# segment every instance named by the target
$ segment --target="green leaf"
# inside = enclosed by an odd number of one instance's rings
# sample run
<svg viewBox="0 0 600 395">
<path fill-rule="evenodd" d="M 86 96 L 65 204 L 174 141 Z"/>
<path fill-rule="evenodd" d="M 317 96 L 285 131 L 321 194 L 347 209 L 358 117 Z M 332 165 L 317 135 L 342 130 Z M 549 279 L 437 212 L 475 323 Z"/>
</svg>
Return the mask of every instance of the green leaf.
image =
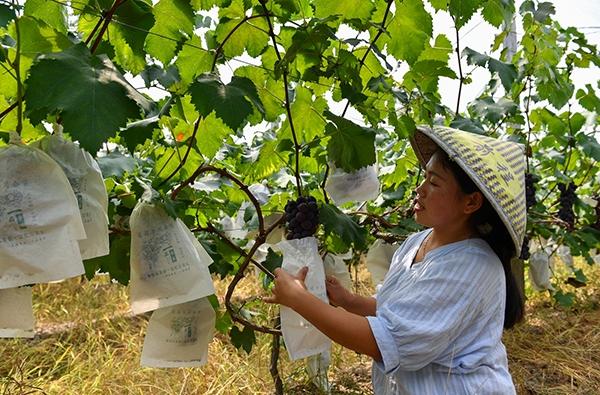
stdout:
<svg viewBox="0 0 600 395">
<path fill-rule="evenodd" d="M 0 27 L 4 27 L 8 26 L 9 22 L 15 19 L 16 15 L 14 9 L 7 4 L 0 4 Z"/>
<path fill-rule="evenodd" d="M 323 134 L 325 129 L 326 121 L 323 117 L 323 113 L 327 107 L 327 102 L 320 96 L 316 96 L 314 100 L 312 98 L 313 94 L 311 90 L 301 86 L 296 87 L 294 102 L 292 103 L 291 110 L 295 129 L 301 138 L 303 142 L 311 142 L 315 137 Z M 286 127 L 289 127 L 289 123 L 286 123 Z"/>
<path fill-rule="evenodd" d="M 541 23 L 545 23 L 549 17 L 550 15 L 554 15 L 555 13 L 555 8 L 553 4 L 549 2 L 542 2 L 540 3 L 539 3 L 537 8 L 534 12 L 534 17 L 537 21 Z"/>
<path fill-rule="evenodd" d="M 116 280 L 123 285 L 127 285 L 130 278 L 130 268 L 129 261 L 131 238 L 129 235 L 111 235 L 110 240 L 110 251 L 109 255 L 95 258 L 84 261 L 86 276 L 89 279 L 93 278 L 96 271 L 105 273 L 109 273 L 111 278 Z"/>
<path fill-rule="evenodd" d="M 330 160 L 332 160 L 336 167 L 343 169 L 347 172 L 351 172 L 375 163 L 376 159 L 375 146 L 375 132 L 370 129 L 362 127 L 344 118 L 335 115 L 328 111 L 324 112 L 328 119 L 332 121 L 326 125 L 327 136 L 332 136 L 327 146 L 328 156 Z"/>
<path fill-rule="evenodd" d="M 315 8 L 315 16 L 319 18 L 325 18 L 335 14 L 343 17 L 343 20 L 360 19 L 365 20 L 369 20 L 374 9 L 374 2 L 369 0 L 363 0 L 354 2 L 323 0 L 315 0 L 311 2 Z"/>
<path fill-rule="evenodd" d="M 478 115 L 483 117 L 492 123 L 496 123 L 502 120 L 506 116 L 515 115 L 518 109 L 518 105 L 514 102 L 503 97 L 496 102 L 490 97 L 482 97 L 473 101 L 472 107 L 473 111 Z"/>
<path fill-rule="evenodd" d="M 467 118 L 458 115 L 450 124 L 451 127 L 461 130 L 479 134 L 485 135 L 485 132 L 480 122 Z"/>
<path fill-rule="evenodd" d="M 83 148 L 94 154 L 108 138 L 114 136 L 119 128 L 126 125 L 127 120 L 139 118 L 140 110 L 138 103 L 149 109 L 149 103 L 129 84 L 108 59 L 91 55 L 85 44 L 79 44 L 63 52 L 41 55 L 31 68 L 25 95 L 27 103 L 27 114 L 34 124 L 40 123 L 47 115 L 59 113 L 62 119 L 65 132 L 70 134 L 74 140 L 78 140 Z"/>
<path fill-rule="evenodd" d="M 253 106 L 261 112 L 264 112 L 261 101 L 251 80 L 243 77 L 234 76 L 228 85 L 223 84 L 218 78 L 210 75 L 204 75 L 196 80 L 189 88 L 192 98 L 192 102 L 201 115 L 209 115 L 213 110 L 232 130 L 237 130 L 253 111 Z"/>
<path fill-rule="evenodd" d="M 436 37 L 434 45 L 432 46 L 427 43 L 426 47 L 419 57 L 419 60 L 434 60 L 443 62 L 447 63 L 452 52 L 453 48 L 451 41 L 445 35 L 441 34 Z"/>
<path fill-rule="evenodd" d="M 103 178 L 114 177 L 120 178 L 126 173 L 132 173 L 136 166 L 137 162 L 133 157 L 124 155 L 117 151 L 113 151 L 105 156 L 98 157 L 97 161 L 102 172 Z"/>
<path fill-rule="evenodd" d="M 278 148 L 278 140 L 272 140 L 270 141 L 266 141 L 263 145 L 259 147 L 260 151 L 255 162 L 249 163 L 245 172 L 247 175 L 247 180 L 256 181 L 264 179 L 274 174 L 281 169 L 283 162 L 277 148 Z"/>
<path fill-rule="evenodd" d="M 197 142 L 197 146 L 201 153 L 211 160 L 227 140 L 228 136 L 234 132 L 219 118 L 217 118 L 214 111 L 201 120 L 199 126 L 196 138 Z"/>
<path fill-rule="evenodd" d="M 184 0 L 161 0 L 154 6 L 153 11 L 155 19 L 155 23 L 146 39 L 145 43 L 148 54 L 155 57 L 165 65 L 167 65 L 175 55 L 177 50 L 178 44 L 191 37 L 194 25 L 194 12 L 188 1 Z"/>
<path fill-rule="evenodd" d="M 237 326 L 233 326 L 229 334 L 231 339 L 232 344 L 238 349 L 242 348 L 249 354 L 253 346 L 256 342 L 255 334 L 253 329 L 249 327 L 245 327 L 241 332 Z"/>
<path fill-rule="evenodd" d="M 270 38 L 268 34 L 269 27 L 265 17 L 259 17 L 247 21 L 238 27 L 230 38 L 225 43 L 222 50 L 227 57 L 233 57 L 241 55 L 246 51 L 250 56 L 255 57 L 260 55 L 269 42 Z M 243 0 L 234 0 L 230 6 L 220 11 L 221 20 L 215 31 L 217 41 L 221 43 L 246 16 L 246 12 Z"/>
<path fill-rule="evenodd" d="M 134 74 L 139 74 L 146 66 L 144 46 L 145 41 L 148 36 L 148 31 L 153 27 L 155 20 L 152 10 L 152 5 L 144 0 L 129 0 L 122 3 L 117 9 L 113 18 L 116 22 L 109 25 L 108 38 L 115 51 L 115 61 L 120 65 Z"/>
<path fill-rule="evenodd" d="M 576 97 L 582 107 L 589 111 L 594 112 L 600 114 L 600 100 L 597 96 L 594 90 L 590 84 L 586 85 L 587 92 L 582 89 L 579 89 L 576 94 Z"/>
<path fill-rule="evenodd" d="M 179 75 L 184 86 L 187 86 L 192 83 L 195 77 L 202 74 L 210 71 L 212 66 L 213 56 L 209 52 L 202 48 L 202 44 L 200 38 L 195 35 L 183 45 L 183 49 L 179 52 L 175 64 L 179 71 Z"/>
<path fill-rule="evenodd" d="M 575 297 L 575 294 L 571 292 L 565 293 L 559 290 L 552 295 L 556 302 L 563 307 L 564 307 L 568 308 L 573 306 Z"/>
<path fill-rule="evenodd" d="M 25 2 L 24 13 L 25 14 L 45 22 L 47 24 L 56 30 L 64 34 L 67 34 L 67 9 L 64 3 L 45 0 L 28 0 Z"/>
<path fill-rule="evenodd" d="M 592 136 L 588 136 L 582 133 L 578 137 L 579 143 L 583 152 L 589 157 L 599 162 L 600 162 L 600 145 L 596 139 Z"/>
<path fill-rule="evenodd" d="M 489 70 L 493 73 L 497 72 L 504 88 L 507 92 L 510 91 L 512 85 L 516 78 L 518 74 L 515 66 L 512 64 L 499 61 L 490 57 L 489 59 L 488 66 Z"/>
<path fill-rule="evenodd" d="M 515 10 L 514 5 L 514 0 L 487 0 L 483 5 L 481 13 L 484 19 L 492 25 L 496 27 L 500 27 L 504 23 L 508 25 L 511 21 L 512 16 Z"/>
<path fill-rule="evenodd" d="M 326 234 L 334 234 L 340 237 L 343 242 L 349 247 L 351 243 L 359 250 L 363 250 L 366 246 L 367 231 L 356 223 L 351 217 L 342 212 L 336 207 L 330 204 L 322 204 L 319 209 L 319 220 L 323 227 Z"/>
<path fill-rule="evenodd" d="M 388 52 L 396 58 L 400 60 L 405 60 L 410 64 L 414 63 L 425 48 L 426 44 L 432 36 L 432 17 L 425 9 L 421 0 L 407 0 L 400 2 L 396 1 L 396 10 L 393 18 L 390 22 L 387 28 L 389 36 L 382 36 L 381 43 L 386 43 Z"/>
<path fill-rule="evenodd" d="M 461 29 L 460 28 L 467 24 L 470 19 L 483 3 L 483 0 L 449 0 L 449 12 L 454 18 L 457 28 Z"/>
</svg>

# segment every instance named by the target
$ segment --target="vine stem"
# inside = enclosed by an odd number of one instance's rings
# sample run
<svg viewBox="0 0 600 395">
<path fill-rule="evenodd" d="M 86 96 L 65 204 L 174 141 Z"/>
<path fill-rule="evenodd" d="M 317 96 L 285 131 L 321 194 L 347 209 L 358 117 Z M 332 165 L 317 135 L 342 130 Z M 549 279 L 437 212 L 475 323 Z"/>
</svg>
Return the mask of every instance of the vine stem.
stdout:
<svg viewBox="0 0 600 395">
<path fill-rule="evenodd" d="M 185 164 L 187 160 L 189 154 L 195 141 L 195 137 L 197 133 L 199 126 L 202 117 L 198 117 L 198 119 L 196 120 L 191 138 L 189 140 L 188 146 L 184 155 L 184 156 L 178 165 L 163 181 L 159 183 L 158 187 L 160 187 L 174 177 L 177 173 Z"/>
<path fill-rule="evenodd" d="M 106 13 L 103 17 L 104 20 L 101 28 L 90 50 L 91 53 L 95 53 L 95 52 L 99 45 L 102 39 L 104 34 L 108 28 L 114 14 L 119 6 L 123 4 L 126 0 L 115 0 L 112 6 Z"/>
<path fill-rule="evenodd" d="M 525 110 L 525 114 L 528 128 L 526 146 L 526 170 L 529 174 L 530 169 L 529 156 L 528 154 L 530 149 L 530 144 L 531 135 L 532 131 L 530 118 L 529 113 L 531 98 L 531 91 L 532 87 L 531 82 L 531 76 L 527 76 L 528 93 L 527 100 Z"/>
<path fill-rule="evenodd" d="M 456 52 L 458 65 L 459 75 L 459 85 L 457 99 L 456 107 L 455 116 L 459 114 L 459 110 L 462 92 L 462 88 L 464 83 L 464 77 L 463 73 L 460 52 L 460 45 L 459 30 L 460 30 L 457 26 L 455 16 L 451 15 L 455 27 L 456 43 Z"/>
<path fill-rule="evenodd" d="M 274 382 L 275 386 L 275 395 L 283 395 L 283 383 L 278 370 L 278 363 L 280 351 L 280 336 L 276 335 L 273 335 L 271 349 L 270 367 L 269 370 Z M 275 328 L 280 327 L 281 323 L 280 315 L 275 320 Z"/>
<path fill-rule="evenodd" d="M 89 35 L 85 41 L 85 45 L 89 45 L 90 42 L 98 29 L 101 25 L 104 20 L 105 16 L 104 12 L 102 12 L 99 18 L 97 23 L 94 27 L 92 31 Z"/>
<path fill-rule="evenodd" d="M 393 0 L 388 0 L 386 9 L 384 15 L 380 24 L 381 26 L 367 49 L 364 54 L 359 63 L 358 71 L 360 71 L 364 64 L 369 53 L 372 49 L 377 41 L 385 30 L 385 23 L 390 12 L 391 6 L 394 2 Z M 351 102 L 348 100 L 341 115 L 343 117 L 348 109 Z"/>
<path fill-rule="evenodd" d="M 15 59 L 13 64 L 15 69 L 15 73 L 17 85 L 17 123 L 16 130 L 17 134 L 21 135 L 23 125 L 22 121 L 23 111 L 23 98 L 22 85 L 20 71 L 20 64 L 21 46 L 19 17 L 15 17 L 16 42 L 16 50 Z M 13 0 L 12 5 L 16 9 L 18 5 L 16 1 Z"/>
<path fill-rule="evenodd" d="M 268 17 L 268 15 L 260 14 L 262 15 L 256 15 L 246 16 L 230 31 L 217 48 L 216 48 L 212 66 L 211 69 L 211 73 L 215 70 L 218 58 L 222 51 L 226 43 L 231 37 L 243 24 L 252 19 L 263 17 Z"/>
<path fill-rule="evenodd" d="M 297 192 L 298 196 L 302 196 L 302 182 L 300 177 L 299 164 L 299 160 L 301 147 L 299 145 L 295 129 L 290 105 L 290 101 L 288 87 L 288 72 L 286 67 L 284 66 L 282 76 L 283 76 L 285 99 L 285 106 L 288 120 L 294 144 L 295 156 L 295 173 Z M 269 32 L 278 61 L 281 62 L 282 58 L 278 48 L 276 38 L 271 21 L 269 17 L 269 12 L 266 6 L 267 0 L 259 0 L 259 1 L 266 13 L 265 17 L 269 28 Z"/>
</svg>

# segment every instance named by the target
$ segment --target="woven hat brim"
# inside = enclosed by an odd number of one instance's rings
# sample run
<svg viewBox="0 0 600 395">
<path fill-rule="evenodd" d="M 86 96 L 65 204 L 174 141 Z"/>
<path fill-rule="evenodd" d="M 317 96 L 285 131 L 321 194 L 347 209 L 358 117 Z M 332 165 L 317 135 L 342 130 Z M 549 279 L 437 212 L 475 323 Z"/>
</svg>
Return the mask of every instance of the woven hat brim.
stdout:
<svg viewBox="0 0 600 395">
<path fill-rule="evenodd" d="M 418 126 L 414 134 L 411 136 L 410 141 L 414 151 L 420 163 L 424 168 L 432 156 L 438 149 L 442 149 L 454 161 L 459 165 L 476 185 L 492 206 L 504 225 L 510 235 L 515 247 L 517 253 L 520 251 L 523 240 L 523 236 L 518 234 L 511 222 L 498 202 L 485 183 L 481 179 L 464 161 L 460 156 L 456 155 L 447 142 L 442 139 L 428 127 Z"/>
</svg>

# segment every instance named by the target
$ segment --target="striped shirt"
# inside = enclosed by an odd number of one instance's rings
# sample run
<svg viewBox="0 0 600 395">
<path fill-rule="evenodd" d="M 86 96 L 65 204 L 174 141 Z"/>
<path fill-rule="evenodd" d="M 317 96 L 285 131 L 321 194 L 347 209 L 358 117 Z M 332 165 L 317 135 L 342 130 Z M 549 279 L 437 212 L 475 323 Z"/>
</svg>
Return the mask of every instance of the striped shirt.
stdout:
<svg viewBox="0 0 600 395">
<path fill-rule="evenodd" d="M 505 276 L 501 262 L 486 242 L 480 239 L 469 239 L 445 245 L 429 251 L 421 262 L 411 265 L 420 245 L 431 230 L 426 230 L 410 236 L 394 255 L 389 271 L 377 294 L 376 316 L 367 318 L 382 356 L 382 362 L 373 362 L 372 378 L 375 394 L 455 395 L 468 394 L 503 395 L 516 393 L 509 371 L 506 353 L 502 340 L 505 300 Z"/>
</svg>

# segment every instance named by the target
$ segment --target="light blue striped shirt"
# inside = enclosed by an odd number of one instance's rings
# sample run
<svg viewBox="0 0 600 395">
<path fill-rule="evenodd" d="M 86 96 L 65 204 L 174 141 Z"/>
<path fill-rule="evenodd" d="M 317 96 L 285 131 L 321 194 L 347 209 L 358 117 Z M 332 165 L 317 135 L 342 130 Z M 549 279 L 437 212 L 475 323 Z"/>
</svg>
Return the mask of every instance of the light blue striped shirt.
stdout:
<svg viewBox="0 0 600 395">
<path fill-rule="evenodd" d="M 509 371 L 506 353 L 502 340 L 505 300 L 505 276 L 501 262 L 486 242 L 480 239 L 469 239 L 449 244 L 430 251 L 421 262 L 411 266 L 420 244 L 431 230 L 426 230 L 410 236 L 394 255 L 389 271 L 377 295 L 376 317 L 367 317 L 382 356 L 382 362 L 373 362 L 372 378 L 375 394 L 453 395 L 472 394 L 499 395 L 516 394 Z"/>
</svg>

